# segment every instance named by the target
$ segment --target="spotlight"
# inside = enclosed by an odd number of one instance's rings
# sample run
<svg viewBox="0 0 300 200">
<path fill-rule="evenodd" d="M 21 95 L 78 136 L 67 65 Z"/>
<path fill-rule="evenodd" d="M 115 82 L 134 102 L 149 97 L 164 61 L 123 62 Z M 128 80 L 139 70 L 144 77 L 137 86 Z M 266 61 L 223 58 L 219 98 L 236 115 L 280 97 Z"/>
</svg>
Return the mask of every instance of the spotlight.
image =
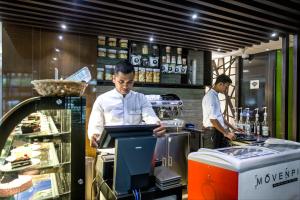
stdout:
<svg viewBox="0 0 300 200">
<path fill-rule="evenodd" d="M 193 14 L 192 17 L 193 21 L 194 20 L 199 16 L 197 14 Z"/>
<path fill-rule="evenodd" d="M 59 52 L 61 51 L 57 48 L 55 48 L 56 53 L 57 52 Z"/>
<path fill-rule="evenodd" d="M 67 26 L 64 24 L 63 25 L 62 23 L 61 28 L 65 30 L 67 29 Z"/>
<path fill-rule="evenodd" d="M 59 40 L 63 40 L 63 36 L 61 35 L 59 35 L 58 38 Z"/>
<path fill-rule="evenodd" d="M 274 31 L 271 35 L 271 37 L 276 37 L 277 35 L 276 31 L 275 33 Z"/>
<path fill-rule="evenodd" d="M 151 42 L 155 39 L 152 37 L 150 37 L 149 40 Z"/>
</svg>

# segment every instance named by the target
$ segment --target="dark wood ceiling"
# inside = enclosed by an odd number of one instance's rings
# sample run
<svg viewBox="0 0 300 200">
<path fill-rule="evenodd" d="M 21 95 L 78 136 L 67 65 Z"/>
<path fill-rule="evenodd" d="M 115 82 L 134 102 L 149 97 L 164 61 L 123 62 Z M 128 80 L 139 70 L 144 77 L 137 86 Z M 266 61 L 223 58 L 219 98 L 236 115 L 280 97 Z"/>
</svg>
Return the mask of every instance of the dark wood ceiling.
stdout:
<svg viewBox="0 0 300 200">
<path fill-rule="evenodd" d="M 146 0 L 142 1 L 138 0 L 43 0 L 0 0 L 0 16 L 2 21 L 61 31 L 60 24 L 65 23 L 68 27 L 67 31 L 76 33 L 96 35 L 103 35 L 124 38 L 139 41 L 148 42 L 151 35 L 156 43 L 202 50 L 214 51 L 221 50 L 222 52 L 235 50 L 270 40 L 277 40 L 280 35 L 298 33 L 300 29 L 300 13 L 298 9 L 300 5 L 300 1 L 296 0 L 273 1 L 249 0 L 245 1 L 221 0 L 206 0 L 202 1 L 196 0 Z M 191 16 L 196 13 L 199 17 L 192 21 Z M 278 32 L 277 37 L 271 37 L 272 32 Z"/>
</svg>

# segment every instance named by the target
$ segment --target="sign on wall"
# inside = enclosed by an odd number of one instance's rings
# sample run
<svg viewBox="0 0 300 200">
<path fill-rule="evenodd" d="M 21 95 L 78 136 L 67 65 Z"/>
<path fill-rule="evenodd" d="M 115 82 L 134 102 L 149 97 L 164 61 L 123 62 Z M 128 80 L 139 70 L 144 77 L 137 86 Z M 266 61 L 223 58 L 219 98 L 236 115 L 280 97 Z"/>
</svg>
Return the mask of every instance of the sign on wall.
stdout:
<svg viewBox="0 0 300 200">
<path fill-rule="evenodd" d="M 250 89 L 259 89 L 259 80 L 250 80 Z"/>
</svg>

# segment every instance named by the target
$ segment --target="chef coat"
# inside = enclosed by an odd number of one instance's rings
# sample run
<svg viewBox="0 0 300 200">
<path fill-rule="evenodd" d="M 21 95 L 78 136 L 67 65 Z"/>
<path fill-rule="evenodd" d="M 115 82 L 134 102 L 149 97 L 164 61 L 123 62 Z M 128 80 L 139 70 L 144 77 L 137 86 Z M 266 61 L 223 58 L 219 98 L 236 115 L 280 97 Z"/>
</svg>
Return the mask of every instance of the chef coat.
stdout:
<svg viewBox="0 0 300 200">
<path fill-rule="evenodd" d="M 92 134 L 102 134 L 105 125 L 136 125 L 144 123 L 149 124 L 156 124 L 159 120 L 154 111 L 151 105 L 147 99 L 144 94 L 138 93 L 139 92 L 130 91 L 125 97 L 121 94 L 115 89 L 98 96 L 93 106 L 91 114 L 89 120 L 88 131 L 88 135 L 91 140 Z"/>
<path fill-rule="evenodd" d="M 223 115 L 221 111 L 220 102 L 218 97 L 218 93 L 213 89 L 212 89 L 207 92 L 202 101 L 203 117 L 203 126 L 207 128 L 208 127 L 213 127 L 212 123 L 211 123 L 210 119 L 217 119 L 221 125 L 224 129 L 227 129 L 227 126 L 225 125 Z"/>
</svg>

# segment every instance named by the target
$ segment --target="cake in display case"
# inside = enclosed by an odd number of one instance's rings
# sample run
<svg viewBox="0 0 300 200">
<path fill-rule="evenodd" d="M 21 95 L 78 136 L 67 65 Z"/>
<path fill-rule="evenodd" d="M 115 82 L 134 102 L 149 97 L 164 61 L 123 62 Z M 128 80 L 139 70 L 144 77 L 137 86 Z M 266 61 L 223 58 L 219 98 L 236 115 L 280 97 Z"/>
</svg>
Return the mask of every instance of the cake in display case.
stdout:
<svg viewBox="0 0 300 200">
<path fill-rule="evenodd" d="M 0 127 L 0 198 L 19 199 L 51 199 L 55 198 L 62 199 L 84 199 L 85 191 L 85 187 L 84 183 L 85 177 L 85 97 L 33 97 L 22 102 L 5 114 L 1 120 Z"/>
</svg>

